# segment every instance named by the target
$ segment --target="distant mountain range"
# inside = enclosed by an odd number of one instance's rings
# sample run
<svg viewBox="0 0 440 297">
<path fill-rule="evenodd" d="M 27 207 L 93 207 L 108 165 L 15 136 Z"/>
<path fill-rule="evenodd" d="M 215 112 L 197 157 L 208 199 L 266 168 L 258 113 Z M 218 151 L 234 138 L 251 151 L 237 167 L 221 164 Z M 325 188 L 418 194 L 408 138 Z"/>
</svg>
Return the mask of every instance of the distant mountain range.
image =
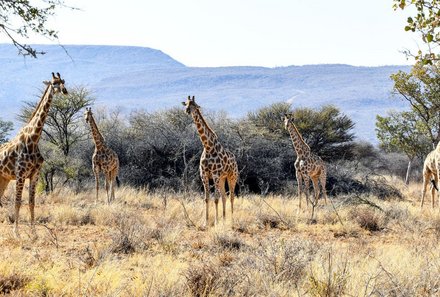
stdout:
<svg viewBox="0 0 440 297">
<path fill-rule="evenodd" d="M 14 119 L 24 101 L 36 99 L 43 87 L 42 81 L 50 79 L 50 72 L 60 72 L 65 79 L 67 86 L 80 85 L 89 88 L 96 99 L 96 105 L 119 109 L 127 113 L 134 109 L 144 109 L 148 111 L 154 111 L 178 106 L 187 95 L 195 95 L 199 103 L 204 109 L 212 111 L 224 111 L 232 117 L 243 117 L 249 112 L 276 102 L 287 101 L 295 107 L 318 107 L 325 104 L 335 105 L 356 122 L 355 132 L 358 139 L 377 143 L 374 129 L 376 114 L 385 114 L 388 109 L 400 110 L 406 108 L 405 102 L 391 97 L 392 83 L 389 75 L 400 70 L 409 71 L 409 66 L 357 67 L 343 64 L 293 66 L 272 68 L 256 67 L 188 67 L 160 51 L 150 48 L 123 46 L 83 46 L 69 45 L 62 47 L 54 45 L 37 45 L 38 49 L 47 53 L 36 59 L 20 57 L 12 45 L 0 44 L 0 118 L 13 120 L 17 129 L 20 125 Z"/>
</svg>

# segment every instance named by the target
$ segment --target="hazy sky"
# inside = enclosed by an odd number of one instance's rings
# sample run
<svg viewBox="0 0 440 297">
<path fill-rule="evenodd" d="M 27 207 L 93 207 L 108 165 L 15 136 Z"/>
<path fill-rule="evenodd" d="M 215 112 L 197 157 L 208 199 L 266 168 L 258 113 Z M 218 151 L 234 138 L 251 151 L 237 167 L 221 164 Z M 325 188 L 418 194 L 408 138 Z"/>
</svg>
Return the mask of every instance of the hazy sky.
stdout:
<svg viewBox="0 0 440 297">
<path fill-rule="evenodd" d="M 59 32 L 61 44 L 129 45 L 149 47 L 161 50 L 180 62 L 189 66 L 216 66 L 249 65 L 274 67 L 279 66 L 325 63 L 340 63 L 371 66 L 397 64 L 411 64 L 401 52 L 404 48 L 416 49 L 419 38 L 403 30 L 406 20 L 405 12 L 392 10 L 392 0 L 253 0 L 127 0 L 123 1 L 101 0 L 66 0 L 68 4 L 81 9 L 80 11 L 61 10 L 51 23 Z M 29 43 L 51 43 L 48 39 L 32 38 Z M 6 42 L 5 37 L 0 37 L 0 42 Z"/>
</svg>

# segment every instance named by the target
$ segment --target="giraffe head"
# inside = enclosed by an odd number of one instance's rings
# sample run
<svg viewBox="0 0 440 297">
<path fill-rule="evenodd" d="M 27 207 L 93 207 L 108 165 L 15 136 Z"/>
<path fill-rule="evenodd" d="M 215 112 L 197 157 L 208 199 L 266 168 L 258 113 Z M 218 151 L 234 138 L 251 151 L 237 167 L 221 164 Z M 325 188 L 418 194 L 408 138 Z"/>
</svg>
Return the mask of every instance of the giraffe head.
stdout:
<svg viewBox="0 0 440 297">
<path fill-rule="evenodd" d="M 52 85 L 54 94 L 59 93 L 66 95 L 68 94 L 67 90 L 64 85 L 65 83 L 64 78 L 63 80 L 58 72 L 56 76 L 52 71 L 52 77 L 51 81 L 43 81 L 44 84 L 48 85 Z"/>
<path fill-rule="evenodd" d="M 181 104 L 185 106 L 185 111 L 187 114 L 191 114 L 192 111 L 196 109 L 199 109 L 200 107 L 195 101 L 195 97 L 193 96 L 188 96 L 187 100 L 185 102 L 181 102 L 183 103 Z"/>
<path fill-rule="evenodd" d="M 86 109 L 84 113 L 84 117 L 86 122 L 89 123 L 90 123 L 90 122 L 92 118 L 92 113 L 91 108 L 87 107 L 86 108 Z"/>
<path fill-rule="evenodd" d="M 283 118 L 284 124 L 286 129 L 288 129 L 288 127 L 291 123 L 292 125 L 294 120 L 293 114 L 286 114 L 288 113 L 284 114 Z"/>
</svg>

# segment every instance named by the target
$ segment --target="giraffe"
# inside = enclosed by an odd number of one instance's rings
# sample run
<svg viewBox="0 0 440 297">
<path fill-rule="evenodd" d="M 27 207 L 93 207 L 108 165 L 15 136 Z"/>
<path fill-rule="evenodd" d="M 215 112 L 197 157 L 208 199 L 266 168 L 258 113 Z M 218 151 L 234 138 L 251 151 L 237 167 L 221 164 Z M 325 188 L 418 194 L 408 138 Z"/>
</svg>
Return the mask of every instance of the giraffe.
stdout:
<svg viewBox="0 0 440 297">
<path fill-rule="evenodd" d="M 99 183 L 99 175 L 102 170 L 105 178 L 105 187 L 107 195 L 107 202 L 109 205 L 111 201 L 115 199 L 114 188 L 114 180 L 119 188 L 120 183 L 118 175 L 119 169 L 119 160 L 117 154 L 111 149 L 105 145 L 103 136 L 101 134 L 94 119 L 93 114 L 90 108 L 86 108 L 84 115 L 86 121 L 90 126 L 93 139 L 95 145 L 95 149 L 92 158 L 92 166 L 95 177 L 96 189 L 96 198 L 95 203 L 99 202 L 98 201 Z"/>
<path fill-rule="evenodd" d="M 436 153 L 437 149 L 435 149 L 428 154 L 424 162 L 423 169 L 423 187 L 420 207 L 422 208 L 424 203 L 425 194 L 427 189 L 428 184 L 430 183 L 432 184 L 431 193 L 431 200 L 432 208 L 434 208 L 435 192 L 436 189 L 438 191 L 437 185 L 438 181 L 438 172 L 436 158 Z"/>
<path fill-rule="evenodd" d="M 325 187 L 326 185 L 326 167 L 322 159 L 314 153 L 312 153 L 310 148 L 303 139 L 300 133 L 294 123 L 294 119 L 292 115 L 284 114 L 284 122 L 286 130 L 288 130 L 292 140 L 293 146 L 296 152 L 297 158 L 294 165 L 296 170 L 296 176 L 298 185 L 299 209 L 301 206 L 302 182 L 304 182 L 304 186 L 307 205 L 309 201 L 309 180 L 311 179 L 313 184 L 315 199 L 314 203 L 318 202 L 320 191 L 318 181 L 320 181 L 325 201 L 327 204 L 327 196 Z"/>
<path fill-rule="evenodd" d="M 198 134 L 204 148 L 201 156 L 199 169 L 204 188 L 205 204 L 205 225 L 208 226 L 209 212 L 209 179 L 213 180 L 215 188 L 222 200 L 223 212 L 223 221 L 226 216 L 226 199 L 225 182 L 228 181 L 229 191 L 229 195 L 231 206 L 231 218 L 233 218 L 234 192 L 235 186 L 239 177 L 238 167 L 234 155 L 221 145 L 215 132 L 211 129 L 202 115 L 200 110 L 200 106 L 195 102 L 195 98 L 188 96 L 187 102 L 182 102 L 185 108 L 186 113 L 191 115 L 197 128 Z M 215 225 L 218 221 L 218 204 L 219 198 L 215 195 Z"/>
<path fill-rule="evenodd" d="M 22 128 L 15 138 L 0 147 L 0 196 L 1 198 L 8 184 L 12 180 L 16 180 L 15 200 L 14 235 L 18 238 L 20 237 L 18 228 L 19 214 L 21 203 L 22 195 L 25 179 L 29 179 L 29 199 L 30 223 L 32 232 L 35 238 L 36 236 L 34 221 L 35 190 L 39 175 L 39 172 L 44 160 L 39 150 L 38 143 L 42 133 L 44 124 L 47 117 L 54 94 L 61 93 L 65 95 L 68 93 L 64 85 L 65 81 L 61 77 L 58 72 L 56 76 L 53 72 L 51 81 L 44 81 L 46 88 L 36 108 L 27 124 Z"/>
</svg>

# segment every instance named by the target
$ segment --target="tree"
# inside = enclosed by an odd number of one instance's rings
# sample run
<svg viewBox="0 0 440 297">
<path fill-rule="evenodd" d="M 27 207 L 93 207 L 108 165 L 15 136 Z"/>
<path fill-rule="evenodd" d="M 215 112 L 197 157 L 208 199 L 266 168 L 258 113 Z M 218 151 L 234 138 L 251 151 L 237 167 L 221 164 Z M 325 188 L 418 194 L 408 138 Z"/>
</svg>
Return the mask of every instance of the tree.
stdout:
<svg viewBox="0 0 440 297">
<path fill-rule="evenodd" d="M 1 144 L 7 141 L 7 136 L 9 133 L 13 128 L 13 123 L 9 121 L 5 121 L 1 119 L 0 120 L 0 144 Z"/>
<path fill-rule="evenodd" d="M 292 113 L 295 120 L 295 124 L 301 133 L 304 139 L 313 151 L 319 155 L 325 160 L 335 159 L 350 158 L 353 144 L 354 135 L 352 131 L 354 127 L 354 122 L 335 107 L 330 105 L 323 106 L 317 110 L 309 108 L 299 108 L 292 110 L 290 103 L 276 103 L 269 106 L 248 114 L 248 120 L 261 129 L 262 133 L 266 133 L 278 137 L 289 137 L 289 133 L 285 130 L 283 121 L 280 120 L 285 113 Z"/>
<path fill-rule="evenodd" d="M 411 164 L 416 157 L 424 157 L 430 150 L 431 143 L 429 138 L 426 135 L 425 130 L 419 119 L 418 115 L 413 112 L 389 112 L 388 116 L 384 117 L 377 115 L 376 128 L 377 137 L 379 138 L 381 148 L 388 152 L 402 152 L 408 157 L 408 165 L 405 179 L 405 183 L 408 185 L 411 168 Z"/>
<path fill-rule="evenodd" d="M 82 110 L 87 107 L 93 104 L 94 99 L 86 88 L 82 87 L 70 88 L 68 95 L 58 95 L 54 96 L 43 130 L 42 138 L 40 142 L 42 151 L 46 161 L 43 166 L 42 173 L 45 179 L 46 192 L 54 191 L 54 176 L 58 173 L 62 173 L 64 177 L 63 184 L 74 178 L 82 165 L 72 158 L 71 152 L 74 147 L 88 138 L 89 132 L 84 126 L 82 118 Z M 27 123 L 29 119 L 36 107 L 37 102 L 33 101 L 25 102 L 18 118 L 20 122 Z"/>
<path fill-rule="evenodd" d="M 430 140 L 434 149 L 440 139 L 440 74 L 437 68 L 431 65 L 425 65 L 418 61 L 412 68 L 410 73 L 400 71 L 396 74 L 392 74 L 391 78 L 394 82 L 393 93 L 408 102 L 411 108 L 411 111 L 416 118 L 415 120 L 419 124 Z"/>
<path fill-rule="evenodd" d="M 330 105 L 326 105 L 317 110 L 306 108 L 300 108 L 293 111 L 296 125 L 303 136 L 304 140 L 308 143 L 312 150 L 322 157 L 325 160 L 350 159 L 352 156 L 352 151 L 354 136 L 353 129 L 355 124 L 348 116 L 341 113 L 339 109 Z"/>
<path fill-rule="evenodd" d="M 420 33 L 423 43 L 427 45 L 427 52 L 419 50 L 417 54 L 414 54 L 408 51 L 405 53 L 408 55 L 414 56 L 416 60 L 421 62 L 423 64 L 433 64 L 434 62 L 439 60 L 439 54 L 434 52 L 436 46 L 440 45 L 440 31 L 439 27 L 440 23 L 440 0 L 393 0 L 394 4 L 393 5 L 394 10 L 401 9 L 415 8 L 413 16 L 408 17 L 406 25 L 403 30 L 408 31 Z"/>
<path fill-rule="evenodd" d="M 21 41 L 23 39 L 27 39 L 31 33 L 46 37 L 50 39 L 58 39 L 57 31 L 48 27 L 47 22 L 55 13 L 58 8 L 63 7 L 68 7 L 64 4 L 64 0 L 43 0 L 38 2 L 27 0 L 0 0 L 0 32 L 6 35 L 12 42 L 14 46 L 18 49 L 20 54 L 30 56 L 36 58 L 38 54 L 44 54 L 44 52 L 38 51 L 31 46 L 26 44 Z"/>
</svg>

